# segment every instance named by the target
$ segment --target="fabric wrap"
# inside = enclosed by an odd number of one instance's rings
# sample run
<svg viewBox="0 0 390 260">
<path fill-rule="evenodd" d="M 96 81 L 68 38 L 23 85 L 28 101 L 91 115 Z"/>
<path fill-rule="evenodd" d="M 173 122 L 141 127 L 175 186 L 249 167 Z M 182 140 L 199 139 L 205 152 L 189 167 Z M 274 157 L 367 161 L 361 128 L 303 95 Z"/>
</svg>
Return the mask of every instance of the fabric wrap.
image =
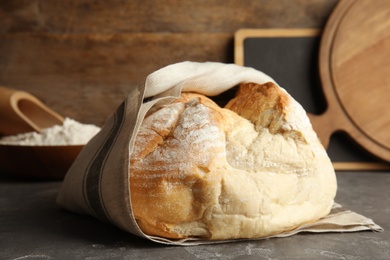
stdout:
<svg viewBox="0 0 390 260">
<path fill-rule="evenodd" d="M 180 96 L 181 91 L 190 91 L 199 93 L 209 96 L 215 96 L 241 83 L 252 82 L 262 84 L 270 81 L 275 82 L 272 78 L 257 70 L 232 64 L 226 64 L 211 62 L 202 63 L 192 62 L 182 62 L 165 67 L 149 75 L 143 84 L 131 90 L 128 96 L 107 121 L 100 132 L 85 146 L 67 173 L 57 198 L 57 203 L 68 210 L 82 214 L 91 215 L 101 220 L 112 224 L 135 235 L 161 243 L 181 245 L 192 245 L 210 243 L 219 243 L 228 241 L 207 241 L 196 239 L 173 240 L 157 237 L 148 236 L 141 231 L 137 224 L 133 214 L 130 198 L 130 175 L 129 171 L 130 157 L 133 148 L 136 135 L 146 113 L 152 106 L 169 103 Z M 366 230 L 382 231 L 382 228 L 377 225 L 370 219 L 353 212 L 343 209 L 340 205 L 335 204 L 330 214 L 316 223 L 300 227 L 295 230 L 274 236 L 279 237 L 290 236 L 300 232 L 346 232 Z M 144 102 L 144 98 L 151 98 L 149 102 Z"/>
</svg>

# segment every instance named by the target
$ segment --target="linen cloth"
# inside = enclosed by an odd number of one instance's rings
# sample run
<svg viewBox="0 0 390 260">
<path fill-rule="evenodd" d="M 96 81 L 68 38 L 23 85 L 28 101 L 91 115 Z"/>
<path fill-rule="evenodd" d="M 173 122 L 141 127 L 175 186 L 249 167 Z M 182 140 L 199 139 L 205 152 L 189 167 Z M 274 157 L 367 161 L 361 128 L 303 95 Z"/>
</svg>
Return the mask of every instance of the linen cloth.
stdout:
<svg viewBox="0 0 390 260">
<path fill-rule="evenodd" d="M 192 238 L 180 240 L 174 240 L 146 235 L 140 230 L 133 215 L 130 197 L 130 186 L 129 159 L 133 148 L 136 135 L 146 113 L 152 106 L 170 103 L 179 96 L 182 91 L 198 92 L 207 96 L 215 96 L 241 83 L 252 82 L 262 84 L 270 81 L 276 83 L 272 78 L 260 71 L 254 69 L 233 64 L 227 64 L 212 62 L 199 63 L 195 62 L 183 62 L 170 65 L 154 72 L 146 78 L 144 83 L 131 90 L 128 96 L 107 121 L 100 132 L 85 146 L 67 173 L 57 198 L 58 204 L 67 209 L 78 213 L 91 215 L 138 236 L 160 243 L 182 245 L 228 242 L 229 241 L 206 241 Z M 302 232 L 349 232 L 365 230 L 380 231 L 384 230 L 370 219 L 351 211 L 345 209 L 336 202 L 330 214 L 317 222 L 305 225 L 291 231 L 270 237 L 286 237 Z M 148 101 L 144 101 L 146 97 L 151 99 Z"/>
</svg>

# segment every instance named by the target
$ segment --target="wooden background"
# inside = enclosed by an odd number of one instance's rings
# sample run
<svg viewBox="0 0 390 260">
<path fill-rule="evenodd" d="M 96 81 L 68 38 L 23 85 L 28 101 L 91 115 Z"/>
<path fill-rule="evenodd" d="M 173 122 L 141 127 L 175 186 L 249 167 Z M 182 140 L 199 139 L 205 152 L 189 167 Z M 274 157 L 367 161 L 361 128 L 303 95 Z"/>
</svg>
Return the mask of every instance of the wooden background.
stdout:
<svg viewBox="0 0 390 260">
<path fill-rule="evenodd" d="M 84 123 L 102 124 L 127 95 L 129 89 L 139 84 L 150 73 L 164 66 L 181 61 L 213 61 L 233 63 L 233 39 L 235 31 L 242 28 L 323 28 L 329 15 L 337 3 L 338 0 L 163 0 L 7 0 L 0 0 L 0 85 L 25 90 L 36 96 L 50 107 L 64 116 L 72 118 Z"/>
</svg>

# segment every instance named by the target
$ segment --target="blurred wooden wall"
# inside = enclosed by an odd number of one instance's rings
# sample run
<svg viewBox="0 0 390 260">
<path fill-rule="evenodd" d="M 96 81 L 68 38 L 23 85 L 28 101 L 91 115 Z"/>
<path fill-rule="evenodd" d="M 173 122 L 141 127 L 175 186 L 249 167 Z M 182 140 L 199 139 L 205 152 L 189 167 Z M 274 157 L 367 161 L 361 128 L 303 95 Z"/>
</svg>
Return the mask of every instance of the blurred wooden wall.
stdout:
<svg viewBox="0 0 390 260">
<path fill-rule="evenodd" d="M 185 60 L 198 61 L 213 61 L 233 63 L 233 33 L 240 28 L 322 28 L 338 0 L 109 0 L 0 0 L 0 85 L 25 90 L 33 94 L 59 113 L 85 123 L 103 124 L 106 119 L 125 98 L 129 89 L 139 84 L 150 73 L 164 66 Z"/>
</svg>

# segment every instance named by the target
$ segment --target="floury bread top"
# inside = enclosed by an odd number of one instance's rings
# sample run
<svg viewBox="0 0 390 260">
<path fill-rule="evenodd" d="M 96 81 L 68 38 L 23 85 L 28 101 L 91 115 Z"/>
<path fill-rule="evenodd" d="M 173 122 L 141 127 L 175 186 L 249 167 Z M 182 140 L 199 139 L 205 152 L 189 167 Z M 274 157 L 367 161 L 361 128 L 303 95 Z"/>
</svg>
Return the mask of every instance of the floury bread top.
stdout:
<svg viewBox="0 0 390 260">
<path fill-rule="evenodd" d="M 318 220 L 330 213 L 337 188 L 335 175 L 331 162 L 313 130 L 304 110 L 289 95 L 271 82 L 264 84 L 242 84 L 236 97 L 229 102 L 225 108 L 221 108 L 203 95 L 190 93 L 183 93 L 181 98 L 171 104 L 158 107 L 149 112 L 142 125 L 136 139 L 130 163 L 130 179 L 131 199 L 136 220 L 142 230 L 149 235 L 162 236 L 176 239 L 194 237 L 213 240 L 247 238 L 258 238 L 278 234 Z"/>
</svg>

